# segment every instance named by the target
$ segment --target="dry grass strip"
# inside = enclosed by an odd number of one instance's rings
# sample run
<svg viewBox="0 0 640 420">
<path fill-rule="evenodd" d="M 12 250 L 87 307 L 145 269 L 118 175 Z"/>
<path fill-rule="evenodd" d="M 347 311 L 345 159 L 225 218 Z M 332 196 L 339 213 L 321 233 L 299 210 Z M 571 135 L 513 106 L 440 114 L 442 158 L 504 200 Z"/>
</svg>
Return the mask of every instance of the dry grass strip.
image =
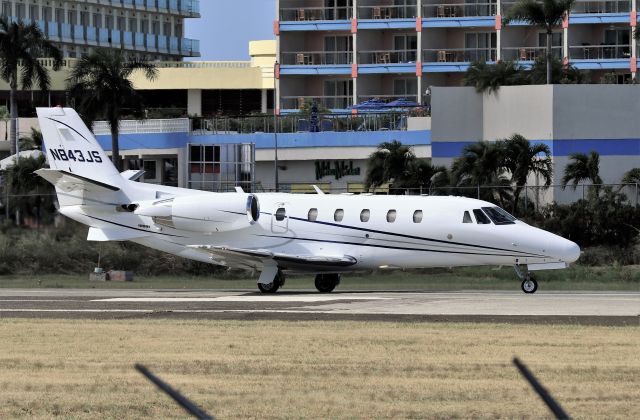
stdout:
<svg viewBox="0 0 640 420">
<path fill-rule="evenodd" d="M 143 320 L 91 321 L 6 319 L 0 320 L 0 417 L 71 418 L 185 418 L 184 413 L 132 368 L 133 363 L 141 362 L 219 418 L 547 418 L 550 414 L 509 362 L 513 355 L 521 357 L 574 418 L 637 418 L 640 408 L 640 327 L 533 326 L 525 325 L 338 322 L 274 322 Z"/>
</svg>

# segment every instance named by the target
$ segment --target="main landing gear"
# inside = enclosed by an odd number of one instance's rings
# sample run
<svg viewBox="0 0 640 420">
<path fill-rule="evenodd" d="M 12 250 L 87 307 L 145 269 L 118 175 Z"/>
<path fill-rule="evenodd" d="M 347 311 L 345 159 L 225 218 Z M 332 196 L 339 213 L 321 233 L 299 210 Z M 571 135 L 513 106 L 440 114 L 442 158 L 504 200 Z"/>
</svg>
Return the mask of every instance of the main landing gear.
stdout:
<svg viewBox="0 0 640 420">
<path fill-rule="evenodd" d="M 536 292 L 538 288 L 538 284 L 533 274 L 534 273 L 529 272 L 527 266 L 515 265 L 514 268 L 517 275 L 522 281 L 521 286 L 522 291 L 527 294 L 532 294 Z"/>
<path fill-rule="evenodd" d="M 285 277 L 283 273 L 278 269 L 276 273 L 273 277 L 272 281 L 269 283 L 262 283 L 258 282 L 258 287 L 261 293 L 276 293 L 279 288 L 285 284 Z"/>
<path fill-rule="evenodd" d="M 318 274 L 315 278 L 315 286 L 318 291 L 322 293 L 330 293 L 339 285 L 340 281 L 340 274 Z"/>
</svg>

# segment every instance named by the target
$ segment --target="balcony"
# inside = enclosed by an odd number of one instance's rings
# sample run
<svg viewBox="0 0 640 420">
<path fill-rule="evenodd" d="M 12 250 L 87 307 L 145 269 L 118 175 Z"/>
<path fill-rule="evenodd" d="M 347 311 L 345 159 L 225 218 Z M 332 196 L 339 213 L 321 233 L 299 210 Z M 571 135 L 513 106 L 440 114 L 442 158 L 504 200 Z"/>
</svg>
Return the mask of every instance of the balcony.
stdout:
<svg viewBox="0 0 640 420">
<path fill-rule="evenodd" d="M 430 18 L 445 19 L 465 17 L 474 17 L 495 16 L 497 11 L 497 7 L 496 3 L 466 3 L 452 1 L 440 4 L 427 4 L 423 5 L 423 18 Z"/>
<path fill-rule="evenodd" d="M 280 20 L 284 22 L 304 22 L 323 21 L 350 20 L 352 17 L 352 8 L 350 7 L 327 8 L 315 7 L 306 7 L 302 8 L 280 8 Z"/>
<path fill-rule="evenodd" d="M 417 52 L 414 50 L 380 50 L 376 51 L 363 51 L 358 54 L 359 64 L 374 64 L 378 65 L 416 63 L 417 59 Z"/>
<path fill-rule="evenodd" d="M 503 47 L 501 59 L 505 61 L 532 62 L 539 58 L 544 58 L 546 55 L 546 47 Z M 562 47 L 552 47 L 552 56 L 557 59 L 562 59 Z"/>
<path fill-rule="evenodd" d="M 196 17 L 200 15 L 200 0 L 84 0 L 86 1 L 75 0 L 80 3 L 91 3 L 104 6 L 119 7 L 127 9 L 135 9 L 143 11 L 155 11 L 163 13 L 171 13 Z"/>
<path fill-rule="evenodd" d="M 631 5 L 629 0 L 602 0 L 598 1 L 584 0 L 577 0 L 573 5 L 571 12 L 573 14 L 594 14 L 617 13 L 629 13 L 631 9 Z"/>
<path fill-rule="evenodd" d="M 306 52 L 283 52 L 280 54 L 281 64 L 280 73 L 283 75 L 350 75 L 352 70 L 351 66 L 353 58 L 353 52 L 337 52 L 310 51 Z"/>
<path fill-rule="evenodd" d="M 496 60 L 496 54 L 497 50 L 494 48 L 457 48 L 453 49 L 425 49 L 423 52 L 424 62 L 449 63 L 467 63 L 477 61 L 482 61 L 491 62 Z"/>
<path fill-rule="evenodd" d="M 382 6 L 358 6 L 358 19 L 384 20 L 397 19 L 414 19 L 417 15 L 417 6 L 413 5 L 386 5 Z"/>
<path fill-rule="evenodd" d="M 339 110 L 340 109 L 347 109 L 352 103 L 352 95 L 346 96 L 285 96 L 281 97 L 281 105 L 282 109 L 293 110 L 301 109 L 306 103 L 310 103 L 314 101 L 322 108 Z"/>
<path fill-rule="evenodd" d="M 570 62 L 577 68 L 583 70 L 614 69 L 629 69 L 631 53 L 631 49 L 630 45 L 623 45 L 619 44 L 613 45 L 604 45 L 594 46 L 586 44 L 579 46 L 569 46 L 569 54 Z"/>
</svg>

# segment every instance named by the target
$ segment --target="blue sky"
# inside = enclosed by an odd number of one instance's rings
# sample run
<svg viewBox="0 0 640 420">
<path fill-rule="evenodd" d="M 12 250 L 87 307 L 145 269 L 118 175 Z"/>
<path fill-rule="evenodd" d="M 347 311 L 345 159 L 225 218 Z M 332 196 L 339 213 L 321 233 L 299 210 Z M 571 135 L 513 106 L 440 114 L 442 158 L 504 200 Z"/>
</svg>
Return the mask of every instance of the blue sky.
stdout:
<svg viewBox="0 0 640 420">
<path fill-rule="evenodd" d="M 275 18 L 275 0 L 200 0 L 200 9 L 202 17 L 198 19 L 187 19 L 185 23 L 186 31 L 186 37 L 200 40 L 200 49 L 202 57 L 195 60 L 249 60 L 248 47 L 248 42 L 252 40 L 269 39 L 275 39 L 273 32 L 273 22 Z"/>
</svg>

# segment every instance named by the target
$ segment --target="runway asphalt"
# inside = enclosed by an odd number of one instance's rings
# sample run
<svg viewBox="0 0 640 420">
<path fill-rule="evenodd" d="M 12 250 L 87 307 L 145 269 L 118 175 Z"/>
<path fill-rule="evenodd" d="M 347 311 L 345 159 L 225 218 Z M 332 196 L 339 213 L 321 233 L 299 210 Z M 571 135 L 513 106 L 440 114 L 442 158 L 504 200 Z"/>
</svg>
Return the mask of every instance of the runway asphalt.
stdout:
<svg viewBox="0 0 640 420">
<path fill-rule="evenodd" d="M 301 320 L 362 320 L 412 322 L 490 322 L 607 325 L 640 325 L 640 292 L 539 292 L 530 296 L 519 292 L 481 291 L 465 292 L 338 292 L 322 294 L 309 290 L 284 290 L 272 295 L 234 290 L 129 290 L 69 289 L 0 289 L 0 317 L 96 319 L 163 318 L 192 319 L 227 319 L 250 320 L 262 319 Z"/>
</svg>

